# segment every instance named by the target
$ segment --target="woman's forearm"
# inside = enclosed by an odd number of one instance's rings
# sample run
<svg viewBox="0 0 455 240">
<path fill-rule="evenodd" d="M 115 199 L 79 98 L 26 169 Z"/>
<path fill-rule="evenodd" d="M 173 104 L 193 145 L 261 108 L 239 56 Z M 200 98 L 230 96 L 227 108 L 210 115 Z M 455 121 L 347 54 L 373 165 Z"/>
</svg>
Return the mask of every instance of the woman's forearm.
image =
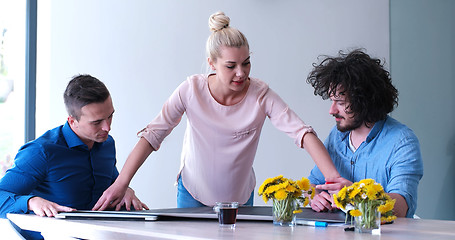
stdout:
<svg viewBox="0 0 455 240">
<path fill-rule="evenodd" d="M 330 156 L 326 149 L 324 145 L 316 135 L 310 132 L 305 134 L 302 140 L 303 144 L 302 145 L 310 155 L 311 157 L 323 174 L 325 178 L 335 178 L 340 176 L 330 157 Z"/>
<path fill-rule="evenodd" d="M 123 185 L 121 186 L 127 187 L 130 183 L 133 177 L 137 171 L 147 158 L 154 150 L 153 148 L 146 139 L 142 137 L 137 143 L 128 157 L 116 181 L 117 183 Z"/>
</svg>

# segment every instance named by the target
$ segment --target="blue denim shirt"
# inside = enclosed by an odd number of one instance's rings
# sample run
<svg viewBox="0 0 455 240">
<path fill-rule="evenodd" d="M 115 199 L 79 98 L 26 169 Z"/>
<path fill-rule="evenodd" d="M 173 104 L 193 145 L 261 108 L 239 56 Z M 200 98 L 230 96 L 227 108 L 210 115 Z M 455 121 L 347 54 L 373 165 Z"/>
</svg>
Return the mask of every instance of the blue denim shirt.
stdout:
<svg viewBox="0 0 455 240">
<path fill-rule="evenodd" d="M 0 181 L 0 217 L 5 218 L 7 213 L 28 213 L 28 201 L 32 196 L 37 196 L 64 206 L 75 208 L 79 210 L 90 210 L 102 194 L 114 181 L 118 175 L 118 171 L 116 167 L 115 148 L 115 142 L 111 136 L 104 142 L 94 144 L 91 150 L 85 145 L 67 124 L 48 131 L 37 139 L 22 146 L 15 158 L 14 166 L 6 172 L 5 176 Z"/>
<path fill-rule="evenodd" d="M 357 182 L 363 179 L 370 178 L 381 184 L 387 193 L 397 193 L 404 197 L 408 206 L 408 211 L 406 217 L 413 217 L 417 207 L 417 192 L 419 182 L 423 175 L 423 164 L 419 142 L 412 130 L 391 117 L 387 117 L 385 120 L 376 122 L 366 139 L 358 148 L 354 153 L 349 147 L 349 132 L 339 132 L 335 125 L 324 143 L 337 169 L 343 178 L 347 179 L 353 182 Z M 312 184 L 324 184 L 325 180 L 324 176 L 316 165 L 311 172 L 309 179 Z"/>
</svg>

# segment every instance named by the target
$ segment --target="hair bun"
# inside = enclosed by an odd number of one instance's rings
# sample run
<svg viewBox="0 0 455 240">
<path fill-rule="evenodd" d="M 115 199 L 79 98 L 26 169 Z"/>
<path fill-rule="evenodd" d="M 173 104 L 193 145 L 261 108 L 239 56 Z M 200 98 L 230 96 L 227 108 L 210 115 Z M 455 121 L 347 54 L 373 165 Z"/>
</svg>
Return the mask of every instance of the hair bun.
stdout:
<svg viewBox="0 0 455 240">
<path fill-rule="evenodd" d="M 210 16 L 209 21 L 209 27 L 212 32 L 220 31 L 221 30 L 225 28 L 229 27 L 230 19 L 229 17 L 224 14 L 224 12 L 220 11 L 218 11 Z"/>
</svg>

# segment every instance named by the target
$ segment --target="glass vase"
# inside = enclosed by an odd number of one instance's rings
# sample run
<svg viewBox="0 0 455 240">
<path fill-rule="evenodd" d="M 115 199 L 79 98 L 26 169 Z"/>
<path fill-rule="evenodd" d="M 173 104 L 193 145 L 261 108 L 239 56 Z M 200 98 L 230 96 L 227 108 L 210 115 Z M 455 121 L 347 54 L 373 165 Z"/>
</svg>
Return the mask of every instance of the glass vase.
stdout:
<svg viewBox="0 0 455 240">
<path fill-rule="evenodd" d="M 354 218 L 355 228 L 356 232 L 362 233 L 366 233 L 374 235 L 380 235 L 381 231 L 380 227 L 381 225 L 381 213 L 378 211 L 376 206 L 371 206 L 371 204 L 365 203 L 360 203 L 359 205 L 359 209 L 362 214 L 361 216 L 358 216 Z"/>
<path fill-rule="evenodd" d="M 296 222 L 296 216 L 294 212 L 296 208 L 297 204 L 295 199 L 287 198 L 283 200 L 279 200 L 273 199 L 273 224 L 279 226 L 288 226 L 292 227 L 295 226 Z"/>
</svg>

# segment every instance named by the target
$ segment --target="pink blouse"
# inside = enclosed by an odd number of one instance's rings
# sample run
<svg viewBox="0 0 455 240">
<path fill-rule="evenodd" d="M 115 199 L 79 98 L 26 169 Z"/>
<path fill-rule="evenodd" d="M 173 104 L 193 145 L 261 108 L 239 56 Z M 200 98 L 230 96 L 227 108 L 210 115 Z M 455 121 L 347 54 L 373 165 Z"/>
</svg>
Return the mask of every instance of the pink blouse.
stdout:
<svg viewBox="0 0 455 240">
<path fill-rule="evenodd" d="M 219 104 L 211 95 L 208 86 L 208 76 L 199 74 L 189 77 L 177 88 L 166 102 L 157 117 L 138 134 L 146 139 L 154 149 L 158 150 L 163 140 L 181 120 L 183 113 L 187 114 L 187 126 L 182 147 L 180 175 L 184 186 L 195 199 L 209 206 L 221 201 L 237 201 L 241 204 L 246 203 L 255 187 L 256 182 L 253 164 L 263 124 L 267 115 L 275 127 L 284 132 L 295 140 L 295 144 L 300 147 L 303 136 L 308 132 L 314 132 L 312 128 L 304 123 L 268 85 L 259 79 L 250 78 L 250 84 L 244 99 L 235 105 L 227 106 Z"/>
</svg>

